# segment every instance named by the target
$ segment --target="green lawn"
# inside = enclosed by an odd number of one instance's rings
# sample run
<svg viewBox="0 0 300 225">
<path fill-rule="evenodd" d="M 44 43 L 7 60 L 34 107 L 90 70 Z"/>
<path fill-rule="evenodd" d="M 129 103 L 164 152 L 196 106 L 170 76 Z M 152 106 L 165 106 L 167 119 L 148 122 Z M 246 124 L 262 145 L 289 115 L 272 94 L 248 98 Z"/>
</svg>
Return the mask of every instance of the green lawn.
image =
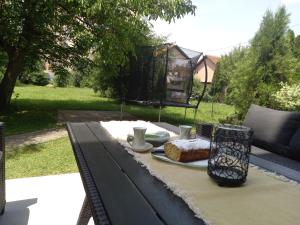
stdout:
<svg viewBox="0 0 300 225">
<path fill-rule="evenodd" d="M 6 151 L 6 176 L 8 179 L 17 178 L 39 176 L 65 173 L 76 172 L 78 171 L 69 140 L 68 138 L 62 138 L 55 140 L 40 144 L 31 145 L 12 151 Z"/>
<path fill-rule="evenodd" d="M 21 87 L 16 87 L 11 112 L 0 115 L 0 121 L 6 122 L 6 135 L 22 133 L 61 126 L 57 121 L 57 111 L 60 109 L 101 110 L 119 110 L 120 106 L 117 102 L 111 99 L 101 98 L 90 89 L 86 88 L 59 88 L 31 86 L 25 86 Z M 7 178 L 14 178 L 27 177 L 76 172 L 77 168 L 68 138 L 62 138 L 41 144 L 32 145 L 20 148 L 6 153 L 6 164 Z M 197 121 L 208 121 L 217 122 L 219 118 L 223 118 L 234 112 L 234 108 L 230 106 L 222 104 L 214 104 L 214 117 L 211 117 L 211 103 L 201 103 L 197 116 Z M 168 107 L 163 109 L 162 116 L 162 121 L 169 122 L 173 124 L 193 124 L 193 110 L 188 110 L 187 117 L 184 121 L 184 108 L 170 108 Z M 158 110 L 150 107 L 144 107 L 132 105 L 126 105 L 125 111 L 145 120 L 150 120 L 157 121 L 158 115 Z"/>
<path fill-rule="evenodd" d="M 4 114 L 0 114 L 0 121 L 4 121 L 6 124 L 6 135 L 10 135 L 29 132 L 44 129 L 57 127 L 62 125 L 57 122 L 57 110 L 62 109 L 99 110 L 120 110 L 120 106 L 115 100 L 106 98 L 101 98 L 90 89 L 88 88 L 76 88 L 72 87 L 68 88 L 41 87 L 37 86 L 24 86 L 20 87 L 16 87 L 14 91 L 14 97 L 12 101 L 12 108 L 11 112 Z M 222 104 L 214 104 L 214 116 L 211 118 L 211 103 L 203 103 L 200 104 L 197 116 L 197 121 L 205 121 L 218 122 L 219 119 L 228 116 L 234 112 L 234 107 Z M 167 107 L 163 109 L 161 121 L 168 122 L 176 125 L 181 124 L 193 124 L 193 112 L 190 108 L 187 113 L 187 117 L 184 121 L 184 109 L 182 108 Z M 131 105 L 127 105 L 125 111 L 130 113 L 142 119 L 147 120 L 157 121 L 158 115 L 158 110 L 150 107 L 146 107 Z"/>
</svg>

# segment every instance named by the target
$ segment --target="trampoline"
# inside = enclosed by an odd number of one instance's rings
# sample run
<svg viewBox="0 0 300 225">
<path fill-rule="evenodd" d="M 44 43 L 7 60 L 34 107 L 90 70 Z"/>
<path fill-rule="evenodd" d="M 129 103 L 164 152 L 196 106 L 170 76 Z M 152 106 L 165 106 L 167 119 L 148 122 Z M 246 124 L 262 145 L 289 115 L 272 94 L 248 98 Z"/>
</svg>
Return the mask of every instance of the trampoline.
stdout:
<svg viewBox="0 0 300 225">
<path fill-rule="evenodd" d="M 139 53 L 135 59 L 131 63 L 131 68 L 128 89 L 123 98 L 121 109 L 122 113 L 124 101 L 134 103 L 151 106 L 158 107 L 159 111 L 158 121 L 160 122 L 162 107 L 168 106 L 173 107 L 181 107 L 185 108 L 185 118 L 186 116 L 186 110 L 189 108 L 194 109 L 194 120 L 195 120 L 198 108 L 206 90 L 207 84 L 207 71 L 206 56 L 202 53 L 179 47 L 179 46 L 171 44 L 162 44 L 164 45 L 152 46 L 146 46 L 141 48 Z M 195 99 L 191 99 L 193 87 L 193 76 L 196 65 L 199 60 L 204 60 L 205 76 L 205 81 L 203 84 L 203 90 Z"/>
</svg>

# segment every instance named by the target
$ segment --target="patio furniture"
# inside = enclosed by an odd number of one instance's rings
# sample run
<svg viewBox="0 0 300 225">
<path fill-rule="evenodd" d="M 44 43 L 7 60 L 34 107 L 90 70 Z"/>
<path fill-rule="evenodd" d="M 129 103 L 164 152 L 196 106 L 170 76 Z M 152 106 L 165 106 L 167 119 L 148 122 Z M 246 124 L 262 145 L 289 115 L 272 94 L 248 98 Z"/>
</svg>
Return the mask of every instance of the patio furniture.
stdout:
<svg viewBox="0 0 300 225">
<path fill-rule="evenodd" d="M 85 201 L 78 221 L 78 225 L 87 224 L 88 218 L 91 214 L 96 225 L 101 224 L 122 224 L 126 225 L 131 224 L 148 225 L 163 224 L 187 224 L 191 225 L 196 224 L 206 224 L 200 219 L 195 217 L 193 212 L 186 204 L 183 200 L 173 194 L 170 190 L 166 189 L 163 183 L 154 177 L 143 167 L 134 160 L 131 155 L 124 151 L 122 146 L 115 140 L 96 122 L 88 123 L 69 123 L 67 126 L 74 153 L 87 196 Z M 90 207 L 91 213 L 88 212 Z"/>
<path fill-rule="evenodd" d="M 254 132 L 253 143 L 255 147 L 288 157 L 292 159 L 300 161 L 300 112 L 292 112 L 275 110 L 259 106 L 253 104 L 249 109 L 243 124 L 244 125 L 252 128 Z"/>
<path fill-rule="evenodd" d="M 4 131 L 3 133 L 4 127 L 4 125 L 1 121 L 0 124 L 0 215 L 2 215 L 4 213 L 6 201 L 5 194 L 5 150 L 4 135 Z"/>
<path fill-rule="evenodd" d="M 67 126 L 74 153 L 85 190 L 86 196 L 78 222 L 78 225 L 86 224 L 92 215 L 95 223 L 96 224 L 171 224 L 205 224 L 203 220 L 195 217 L 193 213 L 182 199 L 176 196 L 160 181 L 149 173 L 147 169 L 143 167 L 115 140 L 111 136 L 98 122 L 91 122 L 87 123 L 69 123 Z M 300 182 L 300 163 L 294 164 L 294 168 L 286 167 L 286 165 L 266 160 L 257 155 L 250 156 L 250 162 L 256 165 L 265 168 L 266 163 L 270 171 L 283 175 L 291 175 L 287 177 Z M 165 123 L 154 123 L 173 132 L 179 133 L 178 127 Z"/>
<path fill-rule="evenodd" d="M 141 48 L 140 54 L 136 59 L 132 59 L 131 71 L 127 93 L 123 96 L 125 101 L 144 105 L 158 107 L 159 111 L 158 121 L 160 122 L 162 107 L 168 106 L 173 107 L 185 107 L 185 117 L 187 108 L 194 109 L 194 120 L 196 117 L 197 110 L 206 90 L 208 79 L 208 74 L 206 60 L 206 56 L 202 53 L 182 48 L 176 45 L 170 44 L 164 44 L 157 46 L 149 46 Z M 191 98 L 193 87 L 194 70 L 197 63 L 201 56 L 204 63 L 205 75 L 205 81 L 203 84 L 203 90 L 195 96 L 193 100 Z M 121 113 L 123 110 L 123 104 L 122 102 Z"/>
</svg>

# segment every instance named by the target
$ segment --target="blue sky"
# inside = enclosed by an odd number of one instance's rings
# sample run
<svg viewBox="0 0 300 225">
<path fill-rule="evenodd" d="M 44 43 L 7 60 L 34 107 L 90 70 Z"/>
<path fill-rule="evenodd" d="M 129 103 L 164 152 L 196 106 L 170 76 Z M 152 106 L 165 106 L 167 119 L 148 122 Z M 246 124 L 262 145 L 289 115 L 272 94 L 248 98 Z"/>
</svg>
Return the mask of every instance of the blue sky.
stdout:
<svg viewBox="0 0 300 225">
<path fill-rule="evenodd" d="M 189 15 L 170 24 L 160 20 L 153 22 L 154 30 L 157 34 L 168 36 L 169 42 L 175 42 L 180 46 L 203 52 L 209 55 L 221 55 L 230 51 L 235 46 L 242 45 L 246 45 L 258 29 L 263 16 L 267 9 L 274 11 L 281 5 L 285 5 L 290 15 L 290 27 L 296 34 L 300 35 L 300 0 L 193 0 L 193 4 L 197 6 L 196 12 L 195 16 Z"/>
</svg>

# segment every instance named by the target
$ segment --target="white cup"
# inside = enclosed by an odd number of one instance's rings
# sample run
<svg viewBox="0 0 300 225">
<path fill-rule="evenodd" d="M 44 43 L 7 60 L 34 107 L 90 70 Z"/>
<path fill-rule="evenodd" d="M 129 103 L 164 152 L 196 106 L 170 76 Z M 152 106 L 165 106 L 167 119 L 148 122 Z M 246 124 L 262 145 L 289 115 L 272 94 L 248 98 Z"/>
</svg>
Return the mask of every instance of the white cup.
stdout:
<svg viewBox="0 0 300 225">
<path fill-rule="evenodd" d="M 143 127 L 135 127 L 133 128 L 134 132 L 134 136 L 132 142 L 130 141 L 132 140 L 128 140 L 129 144 L 130 144 L 134 147 L 141 147 L 145 146 L 146 142 L 145 144 L 145 133 L 147 128 Z"/>
<path fill-rule="evenodd" d="M 185 125 L 181 125 L 179 126 L 180 130 L 180 133 L 179 138 L 182 139 L 189 139 L 191 135 L 192 126 Z"/>
</svg>

